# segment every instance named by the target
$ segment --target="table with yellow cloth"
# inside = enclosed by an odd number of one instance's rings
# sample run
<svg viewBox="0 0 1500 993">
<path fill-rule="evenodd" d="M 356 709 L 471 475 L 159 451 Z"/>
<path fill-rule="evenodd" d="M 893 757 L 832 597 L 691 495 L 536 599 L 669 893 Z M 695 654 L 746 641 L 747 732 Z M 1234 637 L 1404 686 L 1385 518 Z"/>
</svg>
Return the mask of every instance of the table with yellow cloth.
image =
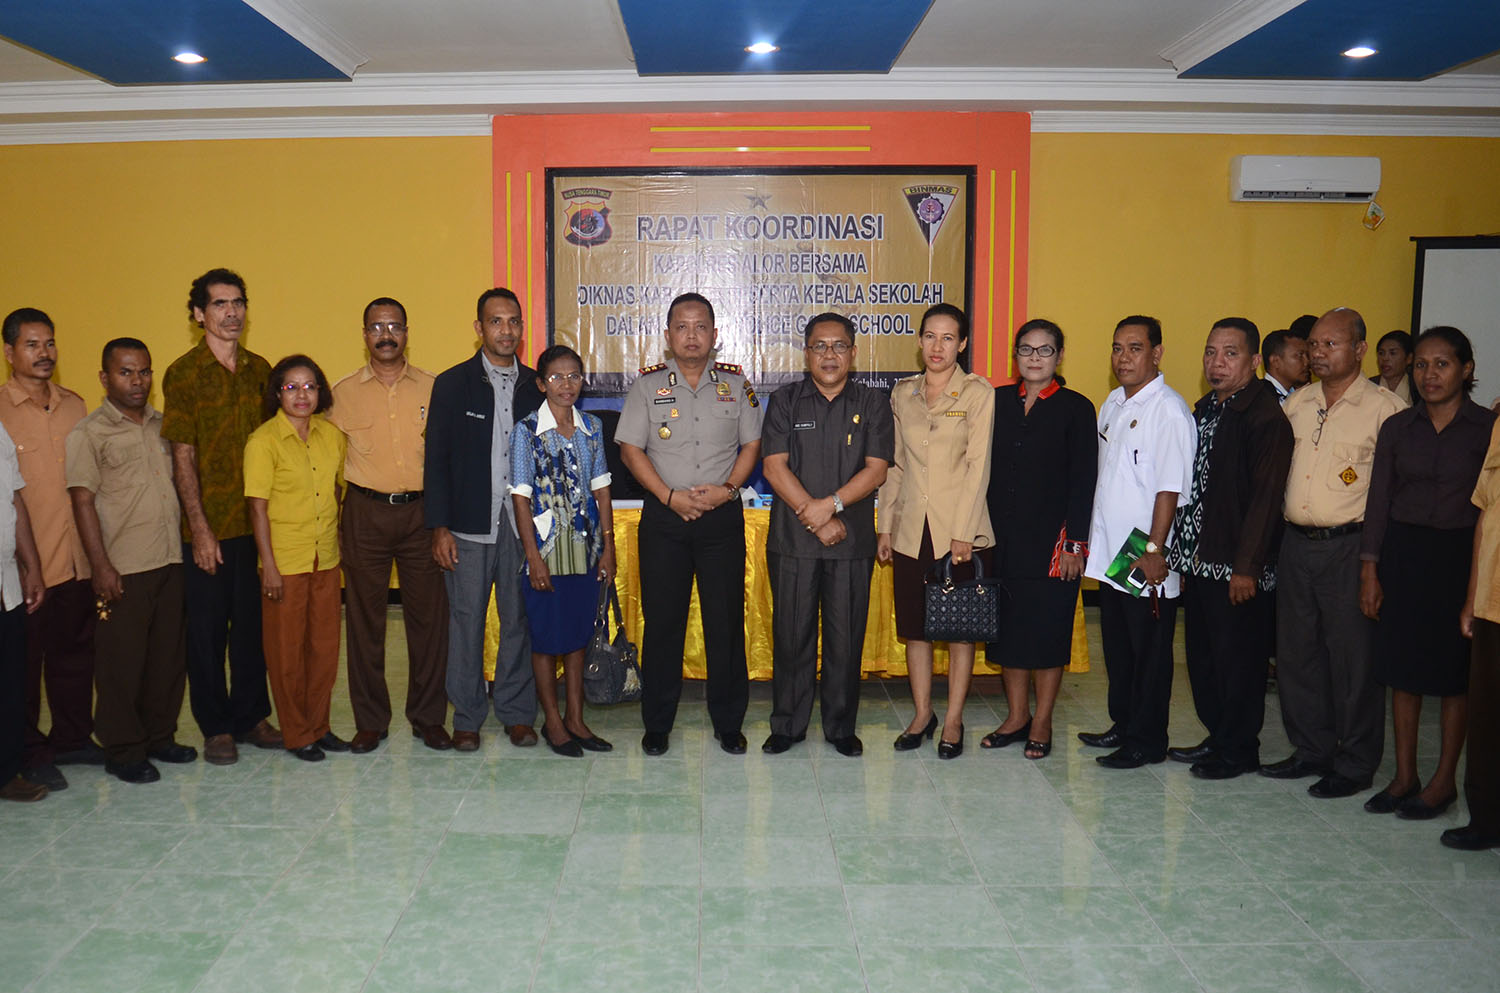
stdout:
<svg viewBox="0 0 1500 993">
<path fill-rule="evenodd" d="M 773 654 L 771 593 L 765 551 L 770 513 L 769 508 L 747 508 L 744 515 L 746 536 L 745 608 L 747 665 L 751 679 L 771 679 Z M 904 643 L 895 636 L 891 566 L 876 564 L 873 575 L 869 617 L 863 651 L 864 676 L 904 676 L 906 672 Z M 643 628 L 639 591 L 639 568 L 636 536 L 641 514 L 640 508 L 616 506 L 613 511 L 617 554 L 617 587 L 629 640 L 640 646 Z M 698 597 L 695 586 L 684 645 L 684 674 L 690 678 L 705 678 L 706 669 Z M 1089 668 L 1089 654 L 1081 603 L 1076 608 L 1071 660 L 1067 671 L 1086 672 Z M 499 619 L 492 605 L 487 617 L 485 647 L 485 678 L 493 678 L 493 667 L 499 641 Z M 987 660 L 981 645 L 976 652 L 976 674 L 995 674 L 1001 670 L 1000 662 Z M 945 645 L 935 648 L 934 670 L 945 673 L 949 662 Z"/>
</svg>

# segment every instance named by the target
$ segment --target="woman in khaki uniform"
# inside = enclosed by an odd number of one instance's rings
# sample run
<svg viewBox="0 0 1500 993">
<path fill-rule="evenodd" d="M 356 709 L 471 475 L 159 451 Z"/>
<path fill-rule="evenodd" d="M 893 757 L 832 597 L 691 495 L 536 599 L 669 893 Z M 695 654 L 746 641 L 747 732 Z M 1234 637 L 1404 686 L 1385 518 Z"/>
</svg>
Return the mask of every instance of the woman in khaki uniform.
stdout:
<svg viewBox="0 0 1500 993">
<path fill-rule="evenodd" d="M 969 328 L 967 316 L 952 304 L 937 304 L 924 313 L 919 329 L 924 372 L 898 381 L 891 394 L 896 431 L 895 460 L 879 493 L 877 558 L 892 563 L 897 636 L 906 641 L 906 663 L 916 715 L 894 744 L 897 750 L 912 750 L 934 734 L 938 725 L 931 698 L 933 662 L 932 644 L 924 640 L 924 577 L 940 551 L 959 563 L 968 563 L 976 550 L 993 546 L 994 534 L 986 506 L 995 393 L 988 381 L 959 367 L 959 356 L 968 346 Z M 972 674 L 974 651 L 973 643 L 950 644 L 948 706 L 938 749 L 939 758 L 955 758 L 963 752 L 963 707 Z"/>
</svg>

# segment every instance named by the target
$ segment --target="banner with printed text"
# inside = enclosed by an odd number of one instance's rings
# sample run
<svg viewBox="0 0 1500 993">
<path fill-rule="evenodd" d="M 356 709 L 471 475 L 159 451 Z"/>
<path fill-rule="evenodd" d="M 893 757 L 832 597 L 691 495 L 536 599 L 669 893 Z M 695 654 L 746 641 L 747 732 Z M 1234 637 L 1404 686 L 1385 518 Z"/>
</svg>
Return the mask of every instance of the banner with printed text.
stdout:
<svg viewBox="0 0 1500 993">
<path fill-rule="evenodd" d="M 883 387 L 919 368 L 916 328 L 923 310 L 942 301 L 967 308 L 972 252 L 972 170 L 802 169 L 727 173 L 713 170 L 671 172 L 551 170 L 547 172 L 549 339 L 578 349 L 595 393 L 623 393 L 640 367 L 664 360 L 666 309 L 673 296 L 689 290 L 704 294 L 715 305 L 719 360 L 740 364 L 757 387 L 770 388 L 803 375 L 803 332 L 808 319 L 829 310 L 850 317 L 858 331 L 855 375 Z"/>
</svg>

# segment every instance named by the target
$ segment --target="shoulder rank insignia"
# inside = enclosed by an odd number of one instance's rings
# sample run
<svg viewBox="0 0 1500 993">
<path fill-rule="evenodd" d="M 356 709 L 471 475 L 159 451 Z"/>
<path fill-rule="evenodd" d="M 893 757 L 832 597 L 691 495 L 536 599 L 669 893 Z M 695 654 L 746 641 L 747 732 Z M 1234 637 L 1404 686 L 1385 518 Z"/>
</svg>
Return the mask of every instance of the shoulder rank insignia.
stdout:
<svg viewBox="0 0 1500 993">
<path fill-rule="evenodd" d="M 751 407 L 759 407 L 759 402 L 756 394 L 748 379 L 744 381 L 744 391 L 747 399 Z"/>
<path fill-rule="evenodd" d="M 668 365 L 665 362 L 645 367 L 641 367 L 639 370 L 639 374 L 643 375 L 657 372 L 665 370 Z"/>
<path fill-rule="evenodd" d="M 742 366 L 736 364 L 716 361 L 712 367 L 717 370 L 737 375 L 743 375 L 743 371 Z"/>
</svg>

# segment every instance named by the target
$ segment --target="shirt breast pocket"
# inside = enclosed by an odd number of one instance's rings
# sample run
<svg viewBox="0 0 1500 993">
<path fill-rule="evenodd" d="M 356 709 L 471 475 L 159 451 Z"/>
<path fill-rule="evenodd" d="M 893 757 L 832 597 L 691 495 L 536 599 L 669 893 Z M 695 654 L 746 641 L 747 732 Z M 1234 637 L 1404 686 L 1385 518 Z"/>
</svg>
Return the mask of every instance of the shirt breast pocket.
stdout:
<svg viewBox="0 0 1500 993">
<path fill-rule="evenodd" d="M 672 405 L 660 404 L 651 406 L 648 414 L 649 430 L 648 445 L 656 448 L 675 449 L 682 445 L 688 432 L 684 425 L 685 418 L 680 416 L 681 408 Z M 674 411 L 679 415 L 674 417 Z"/>
<path fill-rule="evenodd" d="M 1372 472 L 1374 453 L 1374 445 L 1346 443 L 1336 443 L 1331 447 L 1332 461 L 1326 482 L 1330 489 L 1341 492 L 1360 482 L 1367 483 Z"/>
<path fill-rule="evenodd" d="M 350 424 L 345 429 L 348 447 L 360 455 L 368 455 L 373 449 L 373 436 L 374 426 L 373 422 L 363 422 L 356 424 Z"/>
</svg>

